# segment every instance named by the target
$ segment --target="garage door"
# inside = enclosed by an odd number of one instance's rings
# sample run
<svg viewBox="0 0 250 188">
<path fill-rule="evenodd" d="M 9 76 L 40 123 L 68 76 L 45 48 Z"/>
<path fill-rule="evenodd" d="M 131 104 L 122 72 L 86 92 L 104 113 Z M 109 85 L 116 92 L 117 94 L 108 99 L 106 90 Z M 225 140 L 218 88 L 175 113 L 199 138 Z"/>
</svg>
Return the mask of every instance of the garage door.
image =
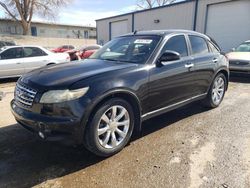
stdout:
<svg viewBox="0 0 250 188">
<path fill-rule="evenodd" d="M 250 0 L 242 0 L 240 1 L 235 1 L 216 4 L 210 5 L 208 6 L 208 10 L 206 30 L 206 34 L 214 38 L 218 43 L 224 52 L 230 51 L 231 48 L 235 47 L 242 42 L 250 39 Z"/>
<path fill-rule="evenodd" d="M 112 22 L 111 25 L 111 39 L 113 39 L 113 38 L 121 35 L 129 33 L 128 32 L 128 20 L 121 20 L 123 21 Z"/>
</svg>

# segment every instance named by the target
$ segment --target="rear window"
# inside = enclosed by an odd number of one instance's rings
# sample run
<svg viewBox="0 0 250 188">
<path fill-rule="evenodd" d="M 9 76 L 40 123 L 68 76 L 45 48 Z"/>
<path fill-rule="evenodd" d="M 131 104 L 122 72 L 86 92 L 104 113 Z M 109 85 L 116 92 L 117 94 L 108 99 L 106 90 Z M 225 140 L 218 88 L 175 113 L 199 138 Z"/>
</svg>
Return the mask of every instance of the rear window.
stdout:
<svg viewBox="0 0 250 188">
<path fill-rule="evenodd" d="M 34 47 L 24 47 L 24 57 L 32 57 L 43 56 L 47 55 L 45 52 L 38 48 Z"/>
<path fill-rule="evenodd" d="M 198 55 L 205 54 L 209 52 L 206 40 L 201 37 L 195 36 L 189 36 L 190 41 L 193 55 Z"/>
</svg>

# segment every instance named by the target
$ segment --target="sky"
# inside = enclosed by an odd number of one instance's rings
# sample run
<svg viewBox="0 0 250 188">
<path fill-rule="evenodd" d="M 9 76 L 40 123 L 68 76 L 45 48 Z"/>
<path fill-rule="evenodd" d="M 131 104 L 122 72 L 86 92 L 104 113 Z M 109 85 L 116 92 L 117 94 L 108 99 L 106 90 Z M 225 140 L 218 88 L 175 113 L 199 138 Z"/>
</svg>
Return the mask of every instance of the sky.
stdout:
<svg viewBox="0 0 250 188">
<path fill-rule="evenodd" d="M 74 25 L 96 26 L 95 20 L 98 19 L 116 15 L 126 13 L 133 11 L 137 9 L 136 3 L 137 5 L 137 0 L 73 0 L 69 5 L 65 7 L 60 9 L 59 14 L 57 15 L 55 20 L 45 20 L 42 18 L 35 16 L 34 15 L 33 21 L 51 22 L 58 23 Z M 0 17 L 4 17 L 4 12 L 1 8 L 0 11 Z"/>
</svg>

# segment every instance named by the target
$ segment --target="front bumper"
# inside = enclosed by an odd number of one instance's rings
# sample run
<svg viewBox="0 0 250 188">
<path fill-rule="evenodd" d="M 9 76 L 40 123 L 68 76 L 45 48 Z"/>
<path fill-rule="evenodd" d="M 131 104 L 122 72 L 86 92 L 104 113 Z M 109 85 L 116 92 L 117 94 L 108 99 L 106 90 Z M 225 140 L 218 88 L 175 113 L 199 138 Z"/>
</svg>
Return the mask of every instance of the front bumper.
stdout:
<svg viewBox="0 0 250 188">
<path fill-rule="evenodd" d="M 74 140 L 78 141 L 81 140 L 82 134 L 80 134 L 81 124 L 81 118 L 66 116 L 56 116 L 40 114 L 35 112 L 30 111 L 17 105 L 13 99 L 11 102 L 11 110 L 17 122 L 21 125 L 26 129 L 43 139 L 52 141 L 57 140 L 61 140 L 70 137 Z"/>
</svg>

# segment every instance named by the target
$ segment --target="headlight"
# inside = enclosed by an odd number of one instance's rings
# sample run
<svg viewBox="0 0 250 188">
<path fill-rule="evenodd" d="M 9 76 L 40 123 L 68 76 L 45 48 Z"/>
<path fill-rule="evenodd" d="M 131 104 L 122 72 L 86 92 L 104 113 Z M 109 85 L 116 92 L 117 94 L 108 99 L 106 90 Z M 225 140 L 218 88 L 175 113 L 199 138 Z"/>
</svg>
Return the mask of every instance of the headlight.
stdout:
<svg viewBox="0 0 250 188">
<path fill-rule="evenodd" d="M 86 94 L 89 89 L 89 87 L 84 87 L 86 88 L 83 88 L 75 90 L 52 90 L 47 92 L 43 94 L 40 100 L 40 103 L 58 103 L 72 100 L 77 99 L 81 97 Z"/>
</svg>

